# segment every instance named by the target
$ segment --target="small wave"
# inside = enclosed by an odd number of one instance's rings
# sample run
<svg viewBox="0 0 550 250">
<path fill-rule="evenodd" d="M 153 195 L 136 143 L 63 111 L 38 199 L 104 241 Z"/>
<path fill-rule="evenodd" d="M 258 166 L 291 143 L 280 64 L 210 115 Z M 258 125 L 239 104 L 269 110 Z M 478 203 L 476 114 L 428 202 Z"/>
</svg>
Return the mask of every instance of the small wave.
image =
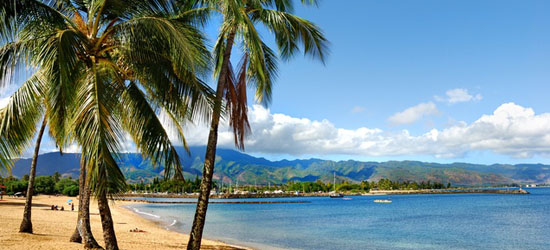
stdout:
<svg viewBox="0 0 550 250">
<path fill-rule="evenodd" d="M 177 222 L 178 221 L 174 219 L 172 224 L 169 225 L 169 227 L 174 226 Z"/>
<path fill-rule="evenodd" d="M 160 216 L 144 212 L 141 211 L 136 208 L 134 208 L 134 211 L 137 213 L 149 216 L 156 218 L 160 218 Z"/>
</svg>

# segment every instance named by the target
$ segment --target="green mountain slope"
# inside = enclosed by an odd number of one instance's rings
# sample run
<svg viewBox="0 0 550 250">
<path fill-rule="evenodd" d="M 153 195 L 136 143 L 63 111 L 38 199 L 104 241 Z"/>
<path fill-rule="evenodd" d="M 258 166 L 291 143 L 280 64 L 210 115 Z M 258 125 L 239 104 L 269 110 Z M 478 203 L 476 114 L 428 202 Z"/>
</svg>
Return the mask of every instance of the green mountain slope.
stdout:
<svg viewBox="0 0 550 250">
<path fill-rule="evenodd" d="M 214 178 L 226 183 L 238 181 L 243 184 L 254 184 L 281 183 L 289 181 L 316 181 L 331 182 L 335 172 L 339 181 L 359 182 L 363 180 L 376 181 L 382 178 L 386 178 L 396 181 L 428 181 L 444 183 L 450 182 L 454 185 L 489 185 L 509 183 L 550 183 L 550 165 L 536 164 L 522 164 L 514 165 L 500 164 L 486 165 L 462 163 L 443 164 L 412 161 L 364 162 L 351 160 L 345 161 L 334 161 L 317 159 L 270 161 L 263 158 L 258 158 L 237 151 L 226 149 L 218 149 L 217 154 Z M 129 183 L 150 182 L 154 178 L 164 175 L 162 166 L 156 167 L 138 154 L 123 154 L 119 164 Z M 37 170 L 38 175 L 50 175 L 56 172 L 77 178 L 80 154 L 65 154 L 61 156 L 57 152 L 40 155 Z M 182 148 L 178 148 L 184 168 L 184 176 L 189 180 L 201 175 L 204 156 L 205 147 L 191 147 L 189 154 Z M 13 170 L 13 176 L 20 177 L 28 173 L 31 159 L 20 159 Z"/>
</svg>

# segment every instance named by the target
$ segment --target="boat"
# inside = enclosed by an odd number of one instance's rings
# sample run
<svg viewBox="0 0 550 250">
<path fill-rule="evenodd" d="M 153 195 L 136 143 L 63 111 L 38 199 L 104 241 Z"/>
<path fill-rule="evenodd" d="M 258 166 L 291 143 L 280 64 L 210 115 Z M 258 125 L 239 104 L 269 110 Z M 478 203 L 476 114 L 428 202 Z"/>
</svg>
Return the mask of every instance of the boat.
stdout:
<svg viewBox="0 0 550 250">
<path fill-rule="evenodd" d="M 378 199 L 373 201 L 376 203 L 392 203 L 392 200 L 384 199 Z"/>
<path fill-rule="evenodd" d="M 335 173 L 334 174 L 334 182 L 333 187 L 334 185 L 334 191 L 329 194 L 330 198 L 343 198 L 344 196 L 343 194 L 339 193 L 336 192 L 336 188 Z"/>
<path fill-rule="evenodd" d="M 344 196 L 343 194 L 339 193 L 331 193 L 330 196 L 330 198 L 343 198 Z"/>
</svg>

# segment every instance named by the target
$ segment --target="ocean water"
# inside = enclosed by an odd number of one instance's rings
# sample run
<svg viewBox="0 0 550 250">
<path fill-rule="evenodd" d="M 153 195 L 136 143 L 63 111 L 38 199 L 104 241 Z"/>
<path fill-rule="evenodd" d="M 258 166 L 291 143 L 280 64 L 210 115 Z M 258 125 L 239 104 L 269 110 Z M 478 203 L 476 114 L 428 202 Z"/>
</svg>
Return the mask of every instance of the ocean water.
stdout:
<svg viewBox="0 0 550 250">
<path fill-rule="evenodd" d="M 294 204 L 210 204 L 207 215 L 204 237 L 260 249 L 542 249 L 550 249 L 550 188 L 532 188 L 529 195 L 477 194 L 390 195 L 393 202 L 389 204 L 374 203 L 373 200 L 389 196 L 349 196 L 352 200 L 333 199 L 326 197 L 264 199 L 260 200 L 278 200 L 306 201 L 310 203 Z M 190 231 L 195 208 L 194 204 L 144 204 L 129 205 L 130 208 L 148 219 L 159 221 L 168 229 L 186 233 Z M 153 199 L 157 200 L 186 200 L 184 199 Z"/>
</svg>

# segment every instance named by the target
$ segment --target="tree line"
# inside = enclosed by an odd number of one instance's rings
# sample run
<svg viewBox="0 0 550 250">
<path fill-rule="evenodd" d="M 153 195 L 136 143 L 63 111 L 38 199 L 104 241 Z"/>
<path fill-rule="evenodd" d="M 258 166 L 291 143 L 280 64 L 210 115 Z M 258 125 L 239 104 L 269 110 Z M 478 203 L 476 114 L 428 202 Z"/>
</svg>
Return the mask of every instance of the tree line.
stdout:
<svg viewBox="0 0 550 250">
<path fill-rule="evenodd" d="M 34 194 L 45 194 L 49 195 L 58 194 L 62 194 L 68 196 L 77 196 L 79 193 L 79 189 L 78 180 L 75 180 L 70 177 L 62 178 L 60 174 L 57 172 L 50 176 L 38 176 L 35 178 L 34 189 Z M 25 175 L 20 179 L 11 176 L 4 178 L 0 177 L 0 186 L 4 186 L 6 187 L 5 191 L 7 195 L 13 195 L 19 192 L 26 194 L 29 180 L 29 175 Z"/>
<path fill-rule="evenodd" d="M 152 193 L 158 192 L 163 193 L 195 193 L 200 191 L 200 186 L 201 180 L 197 175 L 194 180 L 177 179 L 169 178 L 169 179 L 157 177 L 153 178 L 152 183 L 144 183 L 142 182 L 138 184 L 128 184 L 129 191 L 143 193 L 143 192 Z"/>
<path fill-rule="evenodd" d="M 451 183 L 444 184 L 439 182 L 423 181 L 419 183 L 415 181 L 392 181 L 386 178 L 383 178 L 377 181 L 362 181 L 359 183 L 349 183 L 347 180 L 340 183 L 336 183 L 336 191 L 343 192 L 347 192 L 347 191 L 356 193 L 363 192 L 368 192 L 372 189 L 383 190 L 408 190 L 431 189 L 440 189 L 451 188 Z M 315 192 L 325 192 L 334 190 L 334 185 L 331 183 L 325 183 L 319 180 L 313 182 L 309 181 L 303 182 L 288 182 L 285 186 L 286 190 L 292 191 Z"/>
<path fill-rule="evenodd" d="M 440 189 L 451 188 L 451 183 L 444 184 L 439 182 L 425 181 L 418 182 L 414 181 L 392 181 L 386 178 L 383 178 L 377 181 L 363 181 L 359 183 L 351 183 L 346 180 L 337 184 L 321 182 L 321 180 L 311 181 L 289 181 L 285 183 L 274 183 L 270 185 L 252 185 L 248 184 L 239 186 L 235 183 L 229 184 L 227 183 L 213 182 L 212 186 L 217 192 L 228 193 L 232 193 L 237 190 L 258 193 L 262 193 L 267 191 L 272 192 L 279 190 L 286 192 L 303 192 L 307 193 L 322 192 L 330 192 L 336 189 L 339 192 L 346 192 L 359 193 L 368 192 L 372 189 L 381 190 L 409 190 L 432 189 Z M 151 183 L 129 184 L 129 190 L 135 192 L 162 193 L 196 193 L 200 191 L 201 178 L 196 176 L 194 180 L 184 180 L 166 179 L 155 177 Z"/>
</svg>

